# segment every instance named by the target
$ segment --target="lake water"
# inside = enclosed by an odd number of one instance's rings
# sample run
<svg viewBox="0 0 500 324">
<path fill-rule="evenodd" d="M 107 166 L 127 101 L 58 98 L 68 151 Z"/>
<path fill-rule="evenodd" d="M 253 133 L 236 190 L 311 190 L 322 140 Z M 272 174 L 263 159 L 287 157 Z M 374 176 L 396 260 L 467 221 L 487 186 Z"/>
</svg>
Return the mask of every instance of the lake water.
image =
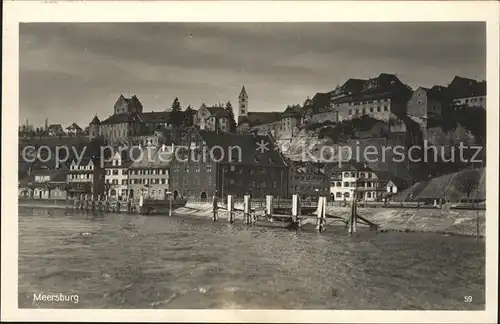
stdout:
<svg viewBox="0 0 500 324">
<path fill-rule="evenodd" d="M 19 208 L 19 308 L 235 308 L 268 309 L 484 309 L 485 245 L 474 238 L 415 233 L 378 233 L 359 229 L 356 236 L 349 237 L 344 229 L 328 227 L 326 232 L 318 234 L 311 228 L 298 232 L 264 226 L 249 226 L 239 223 L 231 225 L 222 219 L 215 223 L 210 220 L 189 217 L 147 216 L 120 214 L 97 215 L 69 212 L 59 209 Z M 35 301 L 33 294 L 53 294 L 78 295 L 78 302 Z M 465 296 L 471 296 L 471 302 L 464 302 Z"/>
</svg>

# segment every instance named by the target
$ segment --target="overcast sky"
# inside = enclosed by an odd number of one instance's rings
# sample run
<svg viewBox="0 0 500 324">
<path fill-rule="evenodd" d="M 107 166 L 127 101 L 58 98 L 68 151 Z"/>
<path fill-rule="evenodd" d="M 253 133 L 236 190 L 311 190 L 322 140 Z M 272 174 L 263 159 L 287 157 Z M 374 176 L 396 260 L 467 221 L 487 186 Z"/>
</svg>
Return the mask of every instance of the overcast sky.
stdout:
<svg viewBox="0 0 500 324">
<path fill-rule="evenodd" d="M 350 78 L 363 78 L 376 77 L 380 72 L 395 73 L 404 82 L 415 88 L 419 86 L 447 85 L 455 75 L 485 80 L 486 44 L 485 24 L 479 23 L 241 23 L 75 24 L 20 24 L 20 123 L 28 122 L 41 126 L 48 117 L 50 123 L 61 123 L 64 127 L 75 121 L 85 128 L 96 113 L 101 120 L 112 114 L 114 103 L 120 94 L 127 96 L 136 94 L 143 104 L 145 111 L 161 111 L 170 107 L 175 97 L 179 97 L 182 107 L 192 104 L 196 109 L 203 103 L 210 105 L 230 100 L 236 109 L 240 87 L 245 85 L 249 98 L 249 111 L 283 111 L 288 104 L 302 104 L 304 100 L 318 92 L 326 92 Z"/>
</svg>

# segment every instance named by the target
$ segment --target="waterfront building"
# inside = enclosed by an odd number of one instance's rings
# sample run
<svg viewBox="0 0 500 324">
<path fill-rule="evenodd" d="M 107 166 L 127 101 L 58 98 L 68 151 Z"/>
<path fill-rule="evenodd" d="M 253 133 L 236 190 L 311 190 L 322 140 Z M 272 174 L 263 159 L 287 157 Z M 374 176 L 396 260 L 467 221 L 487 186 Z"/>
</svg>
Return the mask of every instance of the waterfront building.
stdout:
<svg viewBox="0 0 500 324">
<path fill-rule="evenodd" d="M 82 153 L 81 159 L 73 158 L 71 162 L 67 173 L 68 195 L 69 198 L 74 198 L 78 197 L 82 194 L 89 194 L 96 199 L 98 195 L 103 196 L 105 192 L 105 170 L 103 160 L 110 159 L 108 150 L 104 150 L 104 156 L 101 157 L 100 142 L 92 140 Z"/>
<path fill-rule="evenodd" d="M 115 153 L 111 160 L 105 164 L 105 181 L 106 195 L 113 199 L 122 200 L 128 198 L 128 166 L 132 163 L 128 157 L 128 151 L 121 151 Z"/>
<path fill-rule="evenodd" d="M 143 148 L 140 154 L 135 154 L 133 161 L 128 168 L 128 197 L 138 199 L 141 194 L 148 199 L 165 199 L 170 189 L 170 165 L 173 158 L 172 150 L 161 149 L 150 147 Z"/>
<path fill-rule="evenodd" d="M 290 186 L 289 195 L 297 194 L 304 199 L 311 198 L 317 199 L 320 196 L 329 196 L 330 186 L 330 181 L 329 177 L 325 172 L 324 165 L 319 163 L 298 161 L 288 161 L 290 180 L 289 182 Z"/>
<path fill-rule="evenodd" d="M 172 189 L 174 197 L 181 196 L 202 199 L 206 199 L 214 195 L 224 197 L 230 194 L 240 197 L 247 194 L 257 198 L 262 198 L 269 194 L 279 197 L 288 197 L 288 167 L 279 151 L 275 149 L 272 139 L 268 136 L 253 134 L 240 134 L 217 132 L 195 129 L 183 135 L 181 147 L 174 148 L 176 157 L 173 161 L 171 168 Z"/>
<path fill-rule="evenodd" d="M 376 172 L 368 167 L 364 164 L 355 161 L 351 161 L 340 166 L 335 164 L 331 167 L 330 186 L 331 199 L 335 201 L 351 201 L 354 197 L 359 200 L 366 201 L 377 201 L 382 199 L 389 194 L 397 193 L 399 188 L 402 186 L 402 182 L 391 175 L 390 173 L 381 171 Z"/>
<path fill-rule="evenodd" d="M 66 167 L 61 169 L 53 170 L 48 169 L 44 170 L 36 170 L 19 182 L 19 197 L 35 199 L 66 199 L 67 195 L 66 190 L 66 175 L 68 171 Z"/>
</svg>

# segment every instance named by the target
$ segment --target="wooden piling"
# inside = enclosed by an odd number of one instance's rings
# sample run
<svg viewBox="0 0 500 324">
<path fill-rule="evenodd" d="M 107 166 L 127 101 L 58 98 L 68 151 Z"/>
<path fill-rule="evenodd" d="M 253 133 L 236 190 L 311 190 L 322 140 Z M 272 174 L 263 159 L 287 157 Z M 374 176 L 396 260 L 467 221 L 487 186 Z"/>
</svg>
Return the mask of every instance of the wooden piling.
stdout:
<svg viewBox="0 0 500 324">
<path fill-rule="evenodd" d="M 173 202 L 173 197 L 171 193 L 169 196 L 169 216 L 172 216 Z"/>
<path fill-rule="evenodd" d="M 266 198 L 266 215 L 271 223 L 274 221 L 273 214 L 273 196 L 271 195 L 267 195 Z"/>
<path fill-rule="evenodd" d="M 244 223 L 246 224 L 250 224 L 250 197 L 249 195 L 245 195 L 244 198 Z"/>
<path fill-rule="evenodd" d="M 298 226 L 301 227 L 300 214 L 300 203 L 299 196 L 296 194 L 295 193 L 292 197 L 292 219 L 293 223 L 297 223 Z"/>
<path fill-rule="evenodd" d="M 234 206 L 233 197 L 232 195 L 228 195 L 227 198 L 227 203 L 228 219 L 229 223 L 233 223 L 234 221 Z"/>
<path fill-rule="evenodd" d="M 356 226 L 357 218 L 356 220 L 357 208 L 357 202 L 355 196 L 355 195 L 353 196 L 351 207 L 351 214 L 349 218 L 348 227 L 348 231 L 349 235 L 357 233 L 356 232 Z"/>
<path fill-rule="evenodd" d="M 326 197 L 319 197 L 318 201 L 317 216 L 317 228 L 316 226 L 317 231 L 321 233 L 324 229 L 326 217 Z"/>
<path fill-rule="evenodd" d="M 218 215 L 218 200 L 216 196 L 214 195 L 212 199 L 213 213 L 213 220 L 214 222 L 217 221 Z"/>
</svg>

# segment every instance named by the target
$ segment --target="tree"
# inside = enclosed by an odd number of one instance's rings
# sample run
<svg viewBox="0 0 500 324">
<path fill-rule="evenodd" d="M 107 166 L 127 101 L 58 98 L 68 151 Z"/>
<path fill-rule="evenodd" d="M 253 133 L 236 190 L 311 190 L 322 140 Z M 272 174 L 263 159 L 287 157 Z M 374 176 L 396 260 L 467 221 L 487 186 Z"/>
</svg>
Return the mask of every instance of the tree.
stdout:
<svg viewBox="0 0 500 324">
<path fill-rule="evenodd" d="M 183 122 L 183 118 L 181 108 L 181 106 L 178 98 L 176 97 L 173 102 L 171 108 L 171 117 L 172 125 L 175 127 L 179 127 Z"/>
<path fill-rule="evenodd" d="M 471 195 L 474 191 L 478 189 L 479 184 L 481 176 L 479 172 L 475 170 L 468 170 L 470 171 L 466 171 L 459 175 L 458 182 L 458 189 L 464 193 L 467 197 L 467 202 L 469 202 Z"/>
<path fill-rule="evenodd" d="M 234 112 L 232 106 L 232 105 L 229 100 L 226 104 L 225 110 L 228 112 L 229 116 L 229 131 L 232 132 L 236 132 L 236 124 Z"/>
<path fill-rule="evenodd" d="M 184 127 L 188 127 L 193 126 L 193 121 L 194 115 L 197 113 L 191 108 L 190 104 L 185 110 L 183 120 L 183 125 Z"/>
</svg>

